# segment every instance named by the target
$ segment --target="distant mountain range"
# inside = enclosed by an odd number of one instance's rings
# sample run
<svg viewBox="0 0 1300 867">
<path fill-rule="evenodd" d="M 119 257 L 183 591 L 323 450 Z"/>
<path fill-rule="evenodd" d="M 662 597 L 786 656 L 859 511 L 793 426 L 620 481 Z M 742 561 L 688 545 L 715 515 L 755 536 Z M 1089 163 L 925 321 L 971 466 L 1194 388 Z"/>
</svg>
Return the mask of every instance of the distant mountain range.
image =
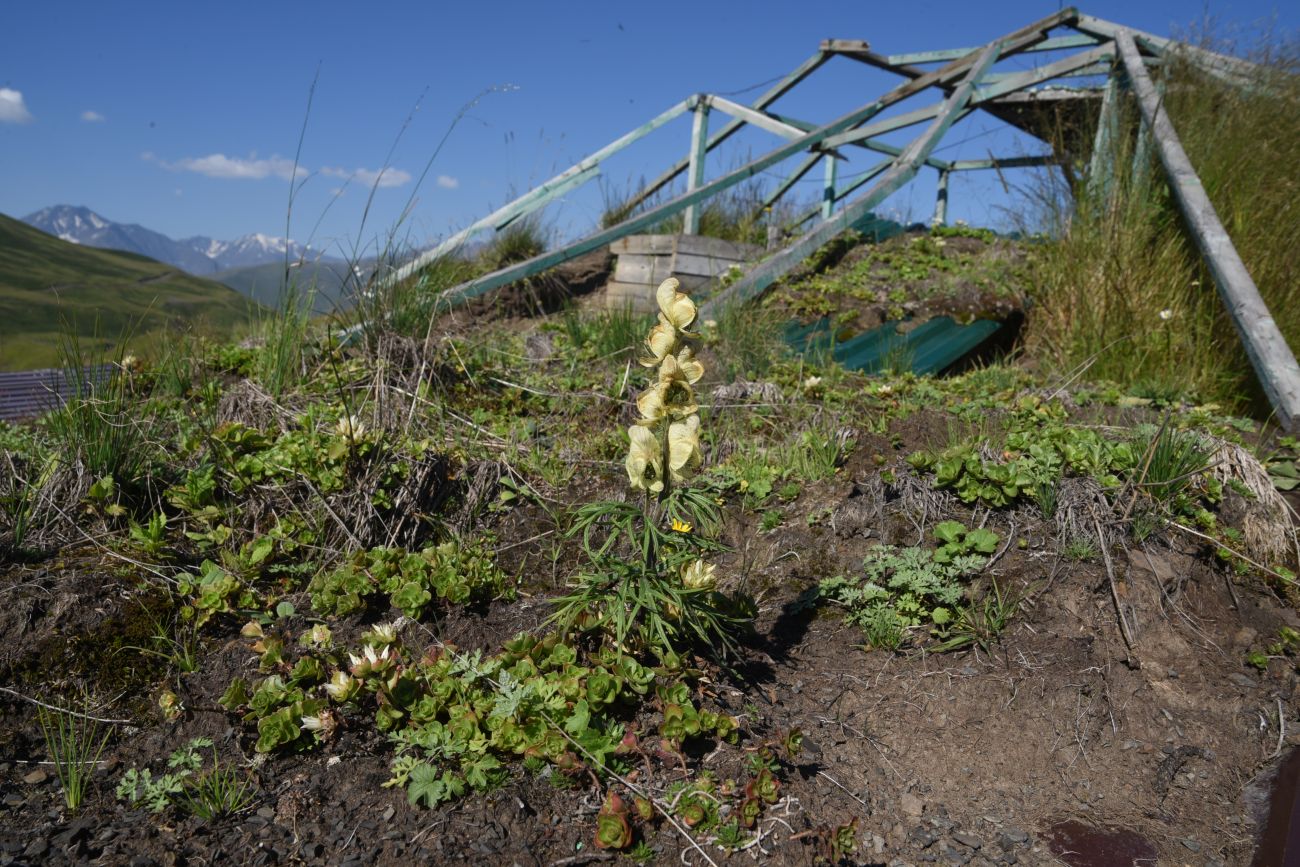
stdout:
<svg viewBox="0 0 1300 867">
<path fill-rule="evenodd" d="M 125 224 L 114 222 L 85 207 L 58 205 L 40 210 L 23 218 L 23 222 L 66 241 L 85 246 L 133 252 L 170 264 L 196 276 L 211 276 L 234 269 L 285 262 L 287 249 L 289 261 L 333 261 L 292 240 L 253 233 L 227 242 L 199 236 L 177 240 L 137 224 Z"/>
<path fill-rule="evenodd" d="M 267 312 L 234 289 L 220 283 L 183 272 L 171 265 L 136 254 L 70 243 L 0 214 L 0 370 L 40 368 L 60 364 L 59 347 L 68 331 L 77 331 L 82 348 L 95 358 L 127 336 L 132 351 L 175 345 L 177 328 L 228 337 Z"/>
</svg>

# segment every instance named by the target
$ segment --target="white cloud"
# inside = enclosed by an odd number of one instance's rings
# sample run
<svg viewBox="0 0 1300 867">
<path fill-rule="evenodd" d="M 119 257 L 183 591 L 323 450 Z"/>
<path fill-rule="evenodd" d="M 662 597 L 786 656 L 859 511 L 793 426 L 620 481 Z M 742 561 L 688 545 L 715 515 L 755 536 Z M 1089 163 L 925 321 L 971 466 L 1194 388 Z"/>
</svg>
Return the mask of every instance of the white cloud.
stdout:
<svg viewBox="0 0 1300 867">
<path fill-rule="evenodd" d="M 454 177 L 446 175 L 438 175 L 436 180 L 437 186 L 447 189 L 456 189 L 459 185 L 459 180 Z"/>
<path fill-rule="evenodd" d="M 26 107 L 22 93 L 16 90 L 0 87 L 0 122 L 22 124 L 31 122 L 34 118 Z"/>
<path fill-rule="evenodd" d="M 408 172 L 390 167 L 376 171 L 363 168 L 352 170 L 336 167 L 324 167 L 320 170 L 323 175 L 331 177 L 350 179 L 368 188 L 374 186 L 381 188 L 391 188 L 403 186 L 413 178 Z"/>
<path fill-rule="evenodd" d="M 104 122 L 106 120 L 105 116 L 98 112 L 93 110 L 85 110 L 80 116 L 81 120 L 85 122 L 92 123 Z"/>
<path fill-rule="evenodd" d="M 171 162 L 158 159 L 147 151 L 141 158 L 155 162 L 171 171 L 188 171 L 219 179 L 245 179 L 258 180 L 273 176 L 287 181 L 294 176 L 294 161 L 274 155 L 265 159 L 256 158 L 255 153 L 248 158 L 230 157 L 220 153 L 199 157 L 184 158 Z M 297 166 L 297 172 L 300 176 L 307 173 L 303 166 Z"/>
</svg>

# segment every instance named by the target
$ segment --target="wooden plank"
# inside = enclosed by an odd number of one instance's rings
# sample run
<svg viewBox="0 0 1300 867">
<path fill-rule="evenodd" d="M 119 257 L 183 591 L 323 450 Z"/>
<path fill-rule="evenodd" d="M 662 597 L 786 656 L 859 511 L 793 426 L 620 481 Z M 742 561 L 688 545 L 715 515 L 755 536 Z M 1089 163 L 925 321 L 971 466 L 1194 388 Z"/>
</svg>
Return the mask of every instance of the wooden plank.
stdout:
<svg viewBox="0 0 1300 867">
<path fill-rule="evenodd" d="M 793 244 L 757 265 L 738 281 L 717 295 L 702 308 L 703 314 L 716 316 L 723 304 L 742 302 L 760 293 L 822 245 L 861 218 L 914 176 L 920 165 L 965 108 L 973 94 L 976 84 L 1002 52 L 1002 42 L 994 41 L 969 63 L 967 77 L 949 96 L 938 115 L 927 129 L 893 160 L 890 167 L 868 192 L 828 220 L 823 221 Z"/>
<path fill-rule="evenodd" d="M 763 250 L 758 246 L 699 235 L 693 236 L 676 236 L 676 248 L 678 252 L 695 255 L 725 258 L 740 261 L 756 258 Z"/>
<path fill-rule="evenodd" d="M 1118 135 L 1119 111 L 1119 88 L 1118 73 L 1113 73 L 1108 79 L 1098 117 L 1098 123 L 1089 164 L 1086 193 L 1093 201 L 1103 201 L 1109 196 L 1114 176 L 1114 143 Z"/>
<path fill-rule="evenodd" d="M 682 275 L 713 277 L 726 273 L 733 264 L 738 264 L 743 261 L 730 258 L 692 255 L 678 251 L 673 261 L 671 272 L 673 276 Z"/>
<path fill-rule="evenodd" d="M 1062 157 L 1055 154 L 1044 154 L 1013 157 L 1006 157 L 978 160 L 961 160 L 953 161 L 949 167 L 951 171 L 966 171 L 988 169 L 1000 169 L 1034 167 L 1058 164 L 1063 161 Z"/>
<path fill-rule="evenodd" d="M 955 49 L 917 52 L 887 55 L 886 61 L 892 66 L 949 61 L 962 57 L 978 50 L 978 46 Z M 1024 53 L 1039 52 L 1084 47 L 1097 44 L 1097 39 L 1087 34 L 1079 33 L 1046 39 L 1034 45 L 1023 48 Z"/>
<path fill-rule="evenodd" d="M 787 139 L 796 138 L 808 130 L 802 130 L 786 123 L 768 114 L 745 107 L 719 96 L 707 96 L 709 105 L 738 119 Z"/>
<path fill-rule="evenodd" d="M 706 100 L 700 100 L 695 107 L 693 120 L 687 186 L 688 193 L 698 189 L 703 183 L 707 145 L 707 138 L 709 105 Z M 701 208 L 696 203 L 685 208 L 683 233 L 689 235 L 697 234 L 699 230 L 699 220 Z"/>
<path fill-rule="evenodd" d="M 819 51 L 789 73 L 775 85 L 750 104 L 751 109 L 763 110 L 794 87 L 828 60 L 831 55 Z M 683 159 L 675 163 L 666 171 L 648 184 L 628 201 L 629 210 L 638 206 L 660 190 L 689 167 L 689 159 Z M 709 139 L 706 150 L 711 151 L 740 129 L 744 125 L 743 121 L 732 119 Z"/>
<path fill-rule="evenodd" d="M 672 256 L 643 256 L 631 254 L 619 257 L 615 267 L 614 280 L 621 282 L 651 284 L 656 285 L 673 275 Z"/>
<path fill-rule="evenodd" d="M 950 171 L 940 171 L 938 179 L 936 197 L 936 206 L 931 225 L 943 226 L 947 225 L 947 212 L 948 204 Z"/>
<path fill-rule="evenodd" d="M 838 161 L 829 156 L 823 156 L 824 169 L 821 216 L 823 220 L 829 219 L 833 214 Z"/>
<path fill-rule="evenodd" d="M 1130 83 L 1138 99 L 1144 122 L 1148 124 L 1173 194 L 1196 242 L 1209 267 L 1258 377 L 1284 429 L 1300 433 L 1300 368 L 1218 216 L 1190 162 L 1168 117 L 1129 32 L 1121 29 L 1115 37 Z"/>
<path fill-rule="evenodd" d="M 670 254 L 675 251 L 679 236 L 673 235 L 633 235 L 619 239 L 611 243 L 610 250 L 614 255 L 622 255 L 626 253 L 641 254 Z"/>
<path fill-rule="evenodd" d="M 1070 25 L 1080 32 L 1106 39 L 1113 39 L 1118 32 L 1126 32 L 1153 53 L 1166 53 L 1181 54 L 1207 72 L 1231 84 L 1244 85 L 1252 83 L 1258 76 L 1258 66 L 1248 61 L 1204 49 L 1130 28 L 1124 28 L 1106 20 L 1087 15 L 1079 15 Z"/>
</svg>

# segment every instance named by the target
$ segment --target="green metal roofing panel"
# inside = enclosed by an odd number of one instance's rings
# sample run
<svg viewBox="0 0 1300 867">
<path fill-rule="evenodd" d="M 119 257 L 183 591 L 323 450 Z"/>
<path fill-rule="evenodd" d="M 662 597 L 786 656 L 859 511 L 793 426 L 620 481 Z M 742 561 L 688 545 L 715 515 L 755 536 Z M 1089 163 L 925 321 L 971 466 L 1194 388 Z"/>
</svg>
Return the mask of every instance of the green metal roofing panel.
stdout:
<svg viewBox="0 0 1300 867">
<path fill-rule="evenodd" d="M 939 316 L 904 331 L 900 331 L 901 322 L 891 322 L 837 342 L 829 318 L 823 318 L 810 323 L 790 322 L 783 329 L 783 340 L 798 352 L 805 353 L 830 350 L 832 357 L 846 368 L 874 373 L 887 367 L 906 367 L 919 374 L 932 374 L 942 371 L 979 346 L 999 331 L 1004 323 L 993 320 L 977 320 L 964 326 L 947 316 Z"/>
</svg>

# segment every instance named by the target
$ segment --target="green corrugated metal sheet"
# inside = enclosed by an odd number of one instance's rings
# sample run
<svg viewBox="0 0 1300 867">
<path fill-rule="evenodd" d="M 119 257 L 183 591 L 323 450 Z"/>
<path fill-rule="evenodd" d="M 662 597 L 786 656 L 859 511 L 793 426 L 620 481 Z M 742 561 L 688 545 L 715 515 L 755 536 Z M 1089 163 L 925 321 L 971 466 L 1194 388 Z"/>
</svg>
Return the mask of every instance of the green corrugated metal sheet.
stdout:
<svg viewBox="0 0 1300 867">
<path fill-rule="evenodd" d="M 830 352 L 833 359 L 848 369 L 874 373 L 888 367 L 899 368 L 906 367 L 919 374 L 933 374 L 944 370 L 994 335 L 1004 323 L 992 320 L 977 320 L 964 326 L 946 315 L 929 320 L 913 328 L 900 331 L 900 322 L 891 322 L 857 335 L 834 334 L 828 317 L 807 324 L 791 321 L 783 329 L 783 340 L 799 353 Z"/>
</svg>

